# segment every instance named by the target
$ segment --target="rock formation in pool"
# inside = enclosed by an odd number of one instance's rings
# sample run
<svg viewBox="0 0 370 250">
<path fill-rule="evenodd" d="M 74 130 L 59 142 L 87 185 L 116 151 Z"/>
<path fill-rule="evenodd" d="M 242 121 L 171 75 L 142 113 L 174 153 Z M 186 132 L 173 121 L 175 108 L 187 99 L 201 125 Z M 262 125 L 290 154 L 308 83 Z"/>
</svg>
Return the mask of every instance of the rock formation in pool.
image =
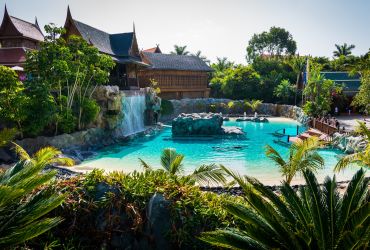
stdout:
<svg viewBox="0 0 370 250">
<path fill-rule="evenodd" d="M 175 137 L 201 136 L 223 136 L 240 137 L 244 136 L 244 132 L 241 128 L 237 127 L 227 126 L 229 127 L 222 126 L 223 122 L 223 118 L 222 115 L 213 113 L 200 113 L 186 114 L 182 113 L 176 118 L 172 122 L 172 135 Z"/>
</svg>

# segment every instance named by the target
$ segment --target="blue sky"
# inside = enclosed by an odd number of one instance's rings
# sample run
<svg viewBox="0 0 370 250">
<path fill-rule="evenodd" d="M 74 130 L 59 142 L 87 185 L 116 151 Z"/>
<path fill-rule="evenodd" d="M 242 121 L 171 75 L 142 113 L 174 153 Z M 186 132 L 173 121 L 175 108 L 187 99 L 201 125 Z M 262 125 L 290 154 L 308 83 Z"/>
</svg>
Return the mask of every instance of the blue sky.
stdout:
<svg viewBox="0 0 370 250">
<path fill-rule="evenodd" d="M 290 31 L 297 42 L 299 53 L 317 56 L 326 56 L 331 57 L 335 42 L 341 44 L 345 42 L 356 45 L 354 54 L 364 54 L 370 47 L 370 0 L 247 0 L 144 0 L 30 0 L 0 0 L 0 14 L 2 19 L 4 6 L 6 2 L 10 14 L 29 21 L 33 21 L 36 15 L 41 26 L 51 22 L 62 26 L 65 20 L 67 5 L 70 5 L 73 17 L 78 20 L 111 33 L 116 33 L 132 31 L 132 25 L 134 21 L 140 49 L 154 47 L 158 42 L 163 52 L 171 52 L 174 44 L 183 45 L 188 45 L 188 50 L 192 52 L 200 50 L 211 60 L 224 56 L 238 63 L 245 63 L 246 46 L 252 35 L 267 30 L 272 26 L 277 26 L 285 28 Z"/>
</svg>

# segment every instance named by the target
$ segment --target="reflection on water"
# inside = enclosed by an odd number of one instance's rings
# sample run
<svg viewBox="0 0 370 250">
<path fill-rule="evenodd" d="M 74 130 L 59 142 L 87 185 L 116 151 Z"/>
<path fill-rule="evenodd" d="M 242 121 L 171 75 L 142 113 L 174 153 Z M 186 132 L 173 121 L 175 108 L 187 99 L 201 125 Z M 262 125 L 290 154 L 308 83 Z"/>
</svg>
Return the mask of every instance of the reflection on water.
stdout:
<svg viewBox="0 0 370 250">
<path fill-rule="evenodd" d="M 268 144 L 275 148 L 281 155 L 287 156 L 289 148 L 286 143 L 282 143 L 285 137 L 278 138 L 275 134 L 275 131 L 285 129 L 287 134 L 295 134 L 296 132 L 298 123 L 294 121 L 276 121 L 272 120 L 268 123 L 238 122 L 232 121 L 224 122 L 224 126 L 240 126 L 247 134 L 247 138 L 243 140 L 239 139 L 220 139 L 208 138 L 181 140 L 173 140 L 171 136 L 171 128 L 165 128 L 161 132 L 154 135 L 141 137 L 129 142 L 112 146 L 100 151 L 97 156 L 82 163 L 81 166 L 86 166 L 105 169 L 109 171 L 114 170 L 121 170 L 127 172 L 135 170 L 142 170 L 139 163 L 138 158 L 141 158 L 155 167 L 160 168 L 160 157 L 161 151 L 165 148 L 175 148 L 180 153 L 185 155 L 184 164 L 186 172 L 192 172 L 197 165 L 215 163 L 222 164 L 242 174 L 246 174 L 257 178 L 261 181 L 267 184 L 279 184 L 282 179 L 278 168 L 265 155 L 265 146 Z M 341 152 L 334 149 L 318 150 L 325 160 L 325 168 L 318 172 L 318 178 L 321 182 L 327 175 L 333 176 L 332 170 L 336 163 Z M 337 174 L 337 180 L 347 179 L 355 172 L 356 168 Z M 299 182 L 303 180 L 299 176 L 294 182 Z"/>
</svg>

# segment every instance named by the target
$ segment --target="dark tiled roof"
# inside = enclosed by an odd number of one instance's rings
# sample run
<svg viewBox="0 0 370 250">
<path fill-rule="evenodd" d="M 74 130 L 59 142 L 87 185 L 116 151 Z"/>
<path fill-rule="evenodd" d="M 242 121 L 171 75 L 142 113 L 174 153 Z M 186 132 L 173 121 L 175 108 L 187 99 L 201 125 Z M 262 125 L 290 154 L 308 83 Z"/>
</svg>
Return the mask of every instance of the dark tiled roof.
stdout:
<svg viewBox="0 0 370 250">
<path fill-rule="evenodd" d="M 95 28 L 83 23 L 76 20 L 73 20 L 78 30 L 84 39 L 85 40 L 95 46 L 100 52 L 116 56 L 129 56 L 129 50 L 131 46 L 133 38 L 133 32 L 127 33 L 114 34 L 110 34 Z"/>
<path fill-rule="evenodd" d="M 334 81 L 336 84 L 343 85 L 344 87 L 343 91 L 358 91 L 361 84 L 360 77 L 359 75 L 351 75 L 347 72 L 321 72 L 325 79 L 329 79 Z"/>
<path fill-rule="evenodd" d="M 17 18 L 15 17 L 10 16 L 10 18 L 12 22 L 18 31 L 25 37 L 26 37 L 39 41 L 44 41 L 44 37 L 42 33 L 38 27 L 36 25 Z"/>
<path fill-rule="evenodd" d="M 189 56 L 169 54 L 153 53 L 147 52 L 143 52 L 143 54 L 150 64 L 152 69 L 171 70 L 176 70 L 199 71 L 206 71 L 208 72 L 213 71 L 203 60 L 195 56 Z"/>
</svg>

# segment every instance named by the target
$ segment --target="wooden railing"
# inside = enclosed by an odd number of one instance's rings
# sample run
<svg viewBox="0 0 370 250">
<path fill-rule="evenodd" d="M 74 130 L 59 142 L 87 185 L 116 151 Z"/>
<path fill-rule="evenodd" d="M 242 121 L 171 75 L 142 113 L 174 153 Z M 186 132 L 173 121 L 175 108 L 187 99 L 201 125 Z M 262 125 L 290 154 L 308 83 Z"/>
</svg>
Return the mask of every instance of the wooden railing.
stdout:
<svg viewBox="0 0 370 250">
<path fill-rule="evenodd" d="M 328 124 L 324 122 L 322 122 L 314 118 L 310 123 L 310 127 L 314 128 L 330 136 L 331 136 L 336 132 L 339 130 L 334 126 Z"/>
</svg>

